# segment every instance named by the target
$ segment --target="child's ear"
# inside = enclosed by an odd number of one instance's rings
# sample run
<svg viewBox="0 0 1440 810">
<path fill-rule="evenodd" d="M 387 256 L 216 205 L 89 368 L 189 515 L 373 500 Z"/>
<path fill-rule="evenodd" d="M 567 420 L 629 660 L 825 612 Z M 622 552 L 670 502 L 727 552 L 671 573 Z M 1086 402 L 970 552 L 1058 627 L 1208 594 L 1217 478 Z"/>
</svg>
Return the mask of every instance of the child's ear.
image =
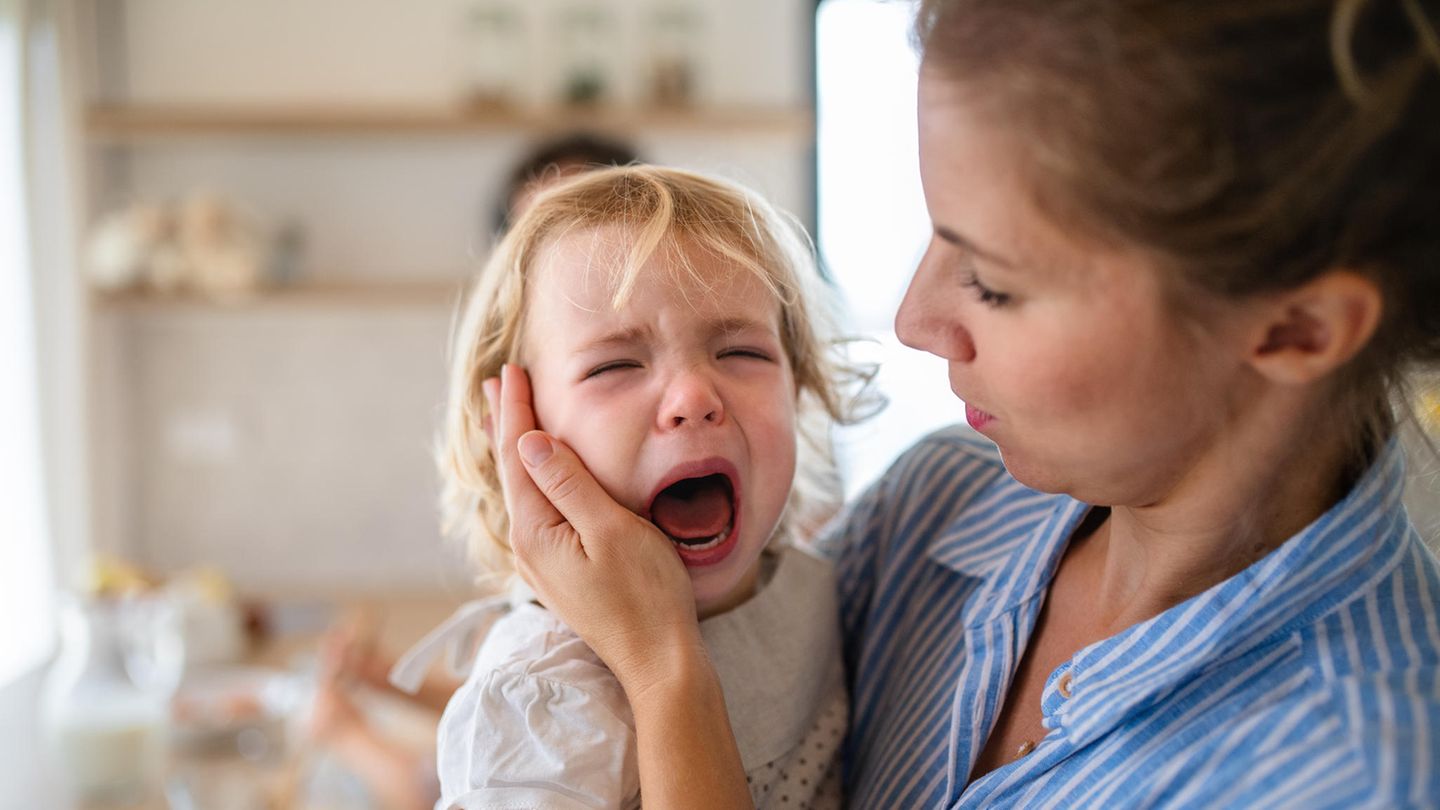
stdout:
<svg viewBox="0 0 1440 810">
<path fill-rule="evenodd" d="M 1353 271 L 1333 270 L 1301 286 L 1270 298 L 1258 309 L 1249 349 L 1249 364 L 1264 376 L 1281 384 L 1306 384 L 1326 377 L 1360 352 L 1374 335 L 1383 311 L 1383 296 L 1379 287 L 1372 279 Z"/>
</svg>

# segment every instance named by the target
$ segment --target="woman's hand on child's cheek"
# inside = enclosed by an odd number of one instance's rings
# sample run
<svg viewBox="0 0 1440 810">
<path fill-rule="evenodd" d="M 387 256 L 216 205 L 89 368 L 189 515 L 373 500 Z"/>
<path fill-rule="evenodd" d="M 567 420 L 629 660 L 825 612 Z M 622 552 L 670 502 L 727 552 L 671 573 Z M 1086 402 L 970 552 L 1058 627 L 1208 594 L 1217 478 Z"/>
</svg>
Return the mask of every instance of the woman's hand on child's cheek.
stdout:
<svg viewBox="0 0 1440 810">
<path fill-rule="evenodd" d="M 669 541 L 654 526 L 614 501 L 564 443 L 536 430 L 528 378 L 520 368 L 508 365 L 502 372 L 497 410 L 491 402 L 498 434 L 499 462 L 510 524 L 510 541 L 519 571 L 547 607 L 561 617 L 608 665 L 628 691 L 645 689 L 678 670 L 669 664 L 703 653 L 689 577 Z"/>
<path fill-rule="evenodd" d="M 493 448 L 498 438 L 495 431 L 495 423 L 499 405 L 500 378 L 496 377 L 485 378 L 482 384 L 482 392 L 484 396 L 486 405 L 486 412 L 482 418 L 482 430 L 489 440 Z"/>
</svg>

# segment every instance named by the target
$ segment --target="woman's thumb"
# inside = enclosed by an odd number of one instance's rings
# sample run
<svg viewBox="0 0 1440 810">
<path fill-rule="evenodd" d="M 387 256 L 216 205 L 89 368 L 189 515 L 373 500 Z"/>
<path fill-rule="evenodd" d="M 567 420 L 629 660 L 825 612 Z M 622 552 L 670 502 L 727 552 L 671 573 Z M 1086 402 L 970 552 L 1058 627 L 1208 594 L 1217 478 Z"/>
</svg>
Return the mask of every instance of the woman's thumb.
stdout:
<svg viewBox="0 0 1440 810">
<path fill-rule="evenodd" d="M 518 442 L 518 450 L 527 467 L 532 470 L 544 464 L 552 456 L 554 447 L 552 442 L 547 435 L 539 431 L 530 431 L 522 436 Z"/>
<path fill-rule="evenodd" d="M 603 528 L 607 520 L 613 520 L 616 511 L 624 511 L 603 489 L 584 466 L 578 457 L 564 444 L 540 431 L 531 431 L 520 437 L 517 448 L 531 479 L 554 507 L 581 536 L 582 540 L 594 539 Z"/>
</svg>

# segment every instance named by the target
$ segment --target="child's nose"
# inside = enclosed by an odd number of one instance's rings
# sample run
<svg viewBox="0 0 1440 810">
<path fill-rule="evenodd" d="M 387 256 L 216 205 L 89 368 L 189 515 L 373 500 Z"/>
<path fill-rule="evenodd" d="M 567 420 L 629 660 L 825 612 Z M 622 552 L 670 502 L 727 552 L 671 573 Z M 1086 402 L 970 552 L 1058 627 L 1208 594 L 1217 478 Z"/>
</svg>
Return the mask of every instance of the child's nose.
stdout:
<svg viewBox="0 0 1440 810">
<path fill-rule="evenodd" d="M 717 424 L 724 420 L 724 409 L 716 387 L 704 374 L 692 370 L 675 375 L 667 385 L 658 414 L 658 426 L 662 429 L 673 429 L 688 425 L 695 426 L 706 423 Z"/>
</svg>

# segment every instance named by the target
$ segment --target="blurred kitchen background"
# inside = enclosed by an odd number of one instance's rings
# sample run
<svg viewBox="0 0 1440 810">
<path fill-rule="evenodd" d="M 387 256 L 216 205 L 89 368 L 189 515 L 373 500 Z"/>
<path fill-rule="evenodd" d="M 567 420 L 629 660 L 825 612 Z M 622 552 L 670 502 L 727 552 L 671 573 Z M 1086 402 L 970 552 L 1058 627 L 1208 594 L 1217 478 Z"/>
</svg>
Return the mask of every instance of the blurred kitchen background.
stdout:
<svg viewBox="0 0 1440 810">
<path fill-rule="evenodd" d="M 895 0 L 0 0 L 0 538 L 0 807 L 402 807 L 311 738 L 326 642 L 393 656 L 473 594 L 462 555 L 439 538 L 431 450 L 444 392 L 446 338 L 464 285 L 492 242 L 509 172 L 538 143 L 579 131 L 626 143 L 647 160 L 719 173 L 755 187 L 805 224 L 846 304 L 862 357 L 879 363 L 888 410 L 840 436 L 848 492 L 855 493 L 916 436 L 963 418 L 938 361 L 897 346 L 889 322 L 929 232 L 915 170 L 910 4 Z M 427 717 L 373 684 L 354 703 L 377 734 L 424 754 Z M 1433 457 L 1420 450 L 1412 466 L 1411 511 L 1433 539 L 1440 521 Z M 1424 418 L 1440 421 L 1434 387 L 1415 404 Z"/>
</svg>

